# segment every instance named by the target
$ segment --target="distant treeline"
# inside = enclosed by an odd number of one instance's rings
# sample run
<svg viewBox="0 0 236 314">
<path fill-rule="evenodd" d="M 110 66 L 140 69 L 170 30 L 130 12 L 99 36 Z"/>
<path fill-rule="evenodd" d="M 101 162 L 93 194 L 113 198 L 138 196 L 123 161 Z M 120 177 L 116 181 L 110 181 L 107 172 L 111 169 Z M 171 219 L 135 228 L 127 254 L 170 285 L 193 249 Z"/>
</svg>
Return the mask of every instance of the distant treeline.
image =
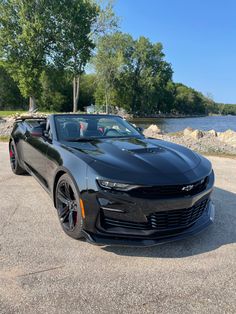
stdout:
<svg viewBox="0 0 236 314">
<path fill-rule="evenodd" d="M 213 114 L 228 115 L 236 115 L 236 104 L 228 104 L 218 103 L 214 103 L 210 109 L 209 113 Z"/>
</svg>

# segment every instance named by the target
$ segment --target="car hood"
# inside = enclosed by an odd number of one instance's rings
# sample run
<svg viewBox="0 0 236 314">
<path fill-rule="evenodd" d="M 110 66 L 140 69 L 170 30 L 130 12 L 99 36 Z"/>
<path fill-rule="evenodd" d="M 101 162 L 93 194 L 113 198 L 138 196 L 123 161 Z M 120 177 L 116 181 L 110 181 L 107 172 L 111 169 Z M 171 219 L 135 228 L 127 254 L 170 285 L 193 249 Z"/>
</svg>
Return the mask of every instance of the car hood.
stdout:
<svg viewBox="0 0 236 314">
<path fill-rule="evenodd" d="M 160 140 L 145 138 L 122 138 L 112 139 L 99 139 L 89 142 L 85 142 L 69 143 L 70 150 L 81 158 L 86 159 L 87 162 L 97 175 L 99 177 L 122 182 L 141 184 L 173 184 L 173 179 L 177 185 L 188 182 L 194 182 L 210 173 L 211 169 L 211 165 L 208 160 L 190 150 L 182 146 L 173 143 Z"/>
</svg>

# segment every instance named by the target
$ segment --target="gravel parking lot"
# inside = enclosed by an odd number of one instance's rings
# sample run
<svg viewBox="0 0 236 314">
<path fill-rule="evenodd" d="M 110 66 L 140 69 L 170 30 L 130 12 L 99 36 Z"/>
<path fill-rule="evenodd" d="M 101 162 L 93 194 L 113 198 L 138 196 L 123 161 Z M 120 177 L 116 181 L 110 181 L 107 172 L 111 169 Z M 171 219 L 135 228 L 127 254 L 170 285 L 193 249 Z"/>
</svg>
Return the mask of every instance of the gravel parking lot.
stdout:
<svg viewBox="0 0 236 314">
<path fill-rule="evenodd" d="M 6 143 L 0 143 L 0 300 L 0 313 L 111 313 L 236 313 L 236 160 L 216 157 L 211 158 L 216 174 L 216 186 L 213 199 L 216 207 L 216 217 L 215 224 L 199 235 L 186 240 L 149 248 L 98 247 L 84 242 L 73 240 L 64 234 L 59 224 L 56 212 L 48 195 L 31 176 L 16 176 L 11 173 L 9 163 Z"/>
</svg>

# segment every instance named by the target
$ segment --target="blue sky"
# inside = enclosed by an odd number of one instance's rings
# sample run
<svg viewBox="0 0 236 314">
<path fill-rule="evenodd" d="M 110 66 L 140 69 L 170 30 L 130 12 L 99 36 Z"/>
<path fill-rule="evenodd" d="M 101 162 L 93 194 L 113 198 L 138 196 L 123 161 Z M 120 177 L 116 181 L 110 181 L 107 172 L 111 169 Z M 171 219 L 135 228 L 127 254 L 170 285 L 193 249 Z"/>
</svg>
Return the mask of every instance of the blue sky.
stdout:
<svg viewBox="0 0 236 314">
<path fill-rule="evenodd" d="M 149 38 L 153 42 L 161 42 L 164 47 L 164 52 L 166 55 L 166 60 L 171 63 L 174 71 L 174 81 L 183 83 L 196 89 L 206 94 L 211 94 L 216 102 L 236 103 L 236 0 L 136 0 L 116 0 L 115 9 L 116 14 L 121 17 L 121 31 L 130 33 L 135 39 L 142 35 Z"/>
</svg>

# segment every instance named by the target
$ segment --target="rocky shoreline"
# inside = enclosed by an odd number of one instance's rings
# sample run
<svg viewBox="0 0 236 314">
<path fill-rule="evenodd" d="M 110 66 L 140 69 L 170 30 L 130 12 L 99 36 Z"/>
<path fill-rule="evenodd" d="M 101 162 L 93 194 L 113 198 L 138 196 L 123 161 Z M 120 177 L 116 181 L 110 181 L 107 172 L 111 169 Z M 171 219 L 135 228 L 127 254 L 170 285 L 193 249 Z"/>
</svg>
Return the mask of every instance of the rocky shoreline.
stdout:
<svg viewBox="0 0 236 314">
<path fill-rule="evenodd" d="M 0 118 L 0 137 L 2 137 L 9 136 L 13 126 L 13 124 L 15 120 L 16 119 L 10 118 L 8 118 L 4 119 Z"/>
<path fill-rule="evenodd" d="M 144 135 L 149 137 L 156 138 L 164 140 L 173 142 L 187 147 L 195 151 L 199 152 L 203 154 L 230 155 L 236 155 L 236 131 L 228 130 L 224 132 L 217 132 L 214 130 L 206 131 L 202 131 L 197 129 L 187 128 L 182 131 L 174 133 L 162 133 L 157 125 L 151 125 L 143 131 Z"/>
<path fill-rule="evenodd" d="M 0 116 L 0 139 L 4 137 L 9 137 L 11 133 L 11 131 L 13 127 L 13 125 L 17 118 L 28 117 L 32 117 L 32 116 L 36 118 L 46 117 L 48 115 L 38 113 L 35 113 L 31 114 L 23 114 L 25 115 L 19 114 L 15 114 L 11 116 L 5 118 L 1 118 Z"/>
<path fill-rule="evenodd" d="M 174 133 L 164 133 L 159 129 L 157 125 L 153 124 L 143 131 L 143 133 L 145 136 L 164 140 L 173 142 L 187 147 L 193 150 L 204 154 L 225 155 L 236 156 L 236 131 L 228 130 L 224 132 L 217 132 L 214 130 L 206 131 L 202 131 L 197 129 L 187 128 L 182 131 Z M 14 116 L 9 118 L 3 119 L 0 123 L 0 140 L 9 137 L 16 117 Z"/>
</svg>

